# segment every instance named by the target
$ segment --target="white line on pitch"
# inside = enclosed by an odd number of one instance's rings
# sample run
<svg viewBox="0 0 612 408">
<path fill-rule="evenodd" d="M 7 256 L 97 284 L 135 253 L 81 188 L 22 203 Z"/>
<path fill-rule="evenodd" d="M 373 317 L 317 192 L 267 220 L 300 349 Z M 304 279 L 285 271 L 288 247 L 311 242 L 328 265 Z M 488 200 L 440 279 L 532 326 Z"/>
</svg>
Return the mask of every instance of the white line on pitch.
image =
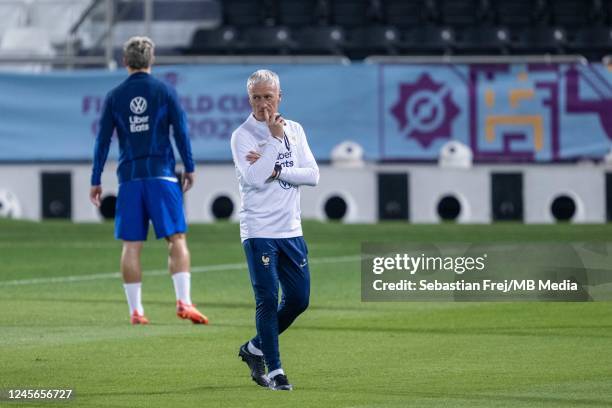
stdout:
<svg viewBox="0 0 612 408">
<path fill-rule="evenodd" d="M 40 278 L 35 278 L 18 280 L 0 281 L 0 287 L 5 286 L 12 286 L 42 284 L 79 282 L 121 278 L 121 272 L 113 272 L 111 273 L 103 273 L 87 275 L 79 275 L 58 277 Z M 199 273 L 217 271 L 226 271 L 246 269 L 246 263 L 232 263 L 228 264 L 223 264 L 204 266 L 192 267 L 191 273 Z M 317 264 L 349 262 L 359 261 L 362 259 L 360 255 L 353 255 L 351 256 L 323 257 L 315 258 L 311 258 L 309 262 Z M 169 274 L 167 269 L 154 270 L 142 271 L 148 276 L 159 276 Z"/>
</svg>

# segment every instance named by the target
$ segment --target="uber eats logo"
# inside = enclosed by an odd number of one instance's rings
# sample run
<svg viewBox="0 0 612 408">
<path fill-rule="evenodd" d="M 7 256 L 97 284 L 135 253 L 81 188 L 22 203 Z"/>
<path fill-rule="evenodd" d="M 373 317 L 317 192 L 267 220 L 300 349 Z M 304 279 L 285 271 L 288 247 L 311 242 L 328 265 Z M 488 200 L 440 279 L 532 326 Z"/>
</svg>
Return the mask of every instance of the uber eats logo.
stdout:
<svg viewBox="0 0 612 408">
<path fill-rule="evenodd" d="M 130 132 L 134 133 L 148 131 L 149 129 L 149 116 L 139 116 L 144 114 L 147 109 L 147 102 L 145 98 L 139 96 L 134 98 L 130 102 L 130 109 L 134 116 L 129 116 L 130 128 Z"/>
<path fill-rule="evenodd" d="M 292 158 L 292 151 L 288 151 L 279 153 L 277 157 L 277 160 L 276 164 L 282 166 L 283 168 L 294 167 L 294 162 Z M 278 181 L 281 187 L 286 190 L 293 188 L 297 188 L 297 187 L 287 182 L 283 181 L 279 179 Z"/>
</svg>

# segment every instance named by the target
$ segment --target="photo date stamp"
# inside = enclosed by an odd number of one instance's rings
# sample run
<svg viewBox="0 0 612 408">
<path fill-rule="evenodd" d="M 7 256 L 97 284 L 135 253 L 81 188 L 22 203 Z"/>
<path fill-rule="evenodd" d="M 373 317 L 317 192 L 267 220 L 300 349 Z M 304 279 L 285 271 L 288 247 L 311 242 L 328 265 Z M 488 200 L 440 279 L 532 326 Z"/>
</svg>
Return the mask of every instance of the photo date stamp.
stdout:
<svg viewBox="0 0 612 408">
<path fill-rule="evenodd" d="M 48 389 L 26 388 L 9 388 L 7 389 L 0 389 L 0 401 L 22 401 L 45 400 L 52 400 L 57 401 L 74 399 L 74 389 Z"/>
</svg>

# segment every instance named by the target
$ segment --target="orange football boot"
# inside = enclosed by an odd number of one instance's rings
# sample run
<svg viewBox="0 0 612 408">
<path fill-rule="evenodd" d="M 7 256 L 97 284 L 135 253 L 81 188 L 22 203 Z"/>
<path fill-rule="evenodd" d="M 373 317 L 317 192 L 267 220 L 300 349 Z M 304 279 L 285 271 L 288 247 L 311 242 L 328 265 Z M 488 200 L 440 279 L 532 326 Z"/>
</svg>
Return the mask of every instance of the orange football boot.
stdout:
<svg viewBox="0 0 612 408">
<path fill-rule="evenodd" d="M 144 325 L 149 324 L 149 320 L 143 315 L 140 315 L 136 309 L 131 316 L 130 320 L 132 325 L 137 325 L 139 324 Z"/>
<path fill-rule="evenodd" d="M 208 318 L 196 309 L 195 305 L 191 304 L 191 305 L 186 304 L 179 300 L 177 302 L 177 311 L 176 313 L 179 318 L 183 319 L 187 319 L 191 320 L 195 324 L 208 324 Z"/>
</svg>

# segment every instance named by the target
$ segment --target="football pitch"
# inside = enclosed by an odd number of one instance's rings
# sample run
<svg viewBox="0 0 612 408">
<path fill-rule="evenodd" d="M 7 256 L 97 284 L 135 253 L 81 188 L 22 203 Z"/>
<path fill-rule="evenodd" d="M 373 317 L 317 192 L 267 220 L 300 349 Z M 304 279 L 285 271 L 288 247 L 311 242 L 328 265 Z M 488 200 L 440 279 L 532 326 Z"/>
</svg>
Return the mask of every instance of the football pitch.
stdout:
<svg viewBox="0 0 612 408">
<path fill-rule="evenodd" d="M 424 302 L 362 303 L 360 299 L 360 242 L 606 242 L 612 237 L 612 225 L 573 225 L 529 226 L 517 224 L 497 224 L 489 226 L 462 226 L 451 224 L 420 226 L 398 223 L 371 225 L 349 225 L 306 222 L 303 229 L 309 246 L 312 287 L 311 306 L 280 339 L 283 363 L 294 392 L 273 392 L 256 386 L 250 379 L 246 366 L 237 357 L 238 347 L 254 334 L 254 302 L 236 224 L 191 225 L 189 239 L 193 265 L 192 290 L 194 302 L 212 320 L 210 326 L 197 326 L 175 318 L 173 285 L 165 269 L 167 258 L 164 241 L 148 241 L 143 252 L 143 303 L 152 325 L 133 327 L 128 324 L 128 311 L 118 272 L 120 244 L 112 238 L 112 224 L 80 225 L 61 222 L 34 223 L 0 220 L 0 389 L 74 389 L 75 398 L 62 402 L 0 402 L 4 406 L 135 407 L 596 407 L 612 406 L 612 302 L 570 303 L 442 303 Z"/>
</svg>

